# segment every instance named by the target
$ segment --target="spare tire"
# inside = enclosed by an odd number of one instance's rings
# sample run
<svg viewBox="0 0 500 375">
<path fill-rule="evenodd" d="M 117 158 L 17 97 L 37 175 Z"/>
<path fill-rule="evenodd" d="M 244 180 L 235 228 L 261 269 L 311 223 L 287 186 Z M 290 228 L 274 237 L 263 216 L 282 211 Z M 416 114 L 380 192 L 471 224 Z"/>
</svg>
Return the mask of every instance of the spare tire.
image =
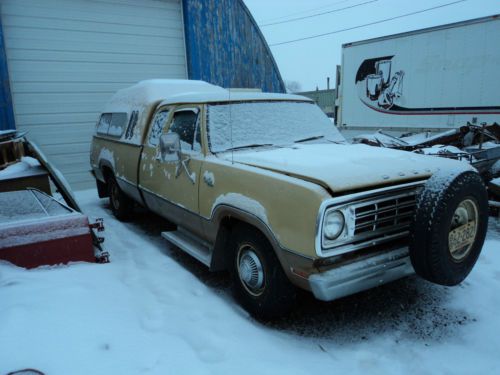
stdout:
<svg viewBox="0 0 500 375">
<path fill-rule="evenodd" d="M 482 248 L 486 234 L 488 222 L 488 196 L 484 183 L 477 172 L 470 170 L 453 172 L 447 171 L 438 171 L 429 179 L 417 198 L 417 208 L 410 229 L 409 251 L 412 264 L 417 274 L 427 280 L 437 284 L 449 286 L 457 285 L 465 279 L 472 269 L 478 258 Z"/>
</svg>

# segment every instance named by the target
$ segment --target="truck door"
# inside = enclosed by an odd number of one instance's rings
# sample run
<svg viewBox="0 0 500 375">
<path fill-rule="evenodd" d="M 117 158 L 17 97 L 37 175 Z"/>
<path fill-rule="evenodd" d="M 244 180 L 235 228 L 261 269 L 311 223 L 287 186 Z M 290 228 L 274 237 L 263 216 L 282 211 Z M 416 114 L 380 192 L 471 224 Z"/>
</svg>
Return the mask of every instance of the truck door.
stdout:
<svg viewBox="0 0 500 375">
<path fill-rule="evenodd" d="M 196 106 L 181 106 L 173 108 L 160 108 L 156 113 L 151 127 L 149 136 L 146 142 L 139 172 L 140 186 L 149 209 L 170 220 L 197 233 L 201 230 L 201 221 L 199 217 L 199 204 L 198 193 L 201 167 L 203 160 L 200 129 L 201 115 L 201 108 Z M 160 138 L 162 134 L 173 133 L 177 133 L 181 141 L 181 162 L 162 161 L 160 157 Z"/>
</svg>

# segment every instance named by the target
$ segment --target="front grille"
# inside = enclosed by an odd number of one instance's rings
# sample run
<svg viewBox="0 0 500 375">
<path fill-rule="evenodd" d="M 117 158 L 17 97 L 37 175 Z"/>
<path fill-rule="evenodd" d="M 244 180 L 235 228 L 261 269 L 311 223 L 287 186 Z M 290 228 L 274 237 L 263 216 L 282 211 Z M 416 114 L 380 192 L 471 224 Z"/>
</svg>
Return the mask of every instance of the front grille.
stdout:
<svg viewBox="0 0 500 375">
<path fill-rule="evenodd" d="M 362 202 L 355 205 L 354 210 L 355 222 L 354 235 L 368 234 L 370 232 L 386 232 L 394 230 L 401 230 L 408 227 L 416 208 L 416 190 L 411 190 L 395 196 L 384 197 L 366 202 Z"/>
<path fill-rule="evenodd" d="M 321 242 L 317 241 L 317 249 L 322 248 L 317 253 L 322 257 L 329 257 L 341 255 L 369 248 L 375 248 L 382 245 L 391 246 L 397 243 L 407 243 L 409 227 L 417 208 L 417 198 L 424 185 L 425 181 L 417 181 L 407 184 L 349 195 L 330 201 L 328 210 L 339 210 L 344 212 L 347 229 L 342 237 L 329 241 L 322 237 Z"/>
</svg>

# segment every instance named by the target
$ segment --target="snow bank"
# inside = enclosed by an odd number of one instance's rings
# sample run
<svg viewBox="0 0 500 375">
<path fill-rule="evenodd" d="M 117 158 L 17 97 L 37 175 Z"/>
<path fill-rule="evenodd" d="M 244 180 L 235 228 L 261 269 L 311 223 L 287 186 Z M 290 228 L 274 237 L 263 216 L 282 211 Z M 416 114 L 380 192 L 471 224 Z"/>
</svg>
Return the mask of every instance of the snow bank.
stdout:
<svg viewBox="0 0 500 375">
<path fill-rule="evenodd" d="M 212 274 L 192 258 L 170 247 L 159 235 L 166 225 L 155 216 L 140 215 L 136 222 L 125 224 L 112 219 L 105 200 L 98 200 L 96 191 L 78 192 L 83 209 L 95 217 L 105 217 L 105 245 L 111 254 L 111 263 L 106 265 L 82 263 L 28 271 L 0 262 L 0 375 L 29 366 L 51 375 L 128 374 L 305 374 L 332 373 L 393 375 L 400 374 L 495 374 L 500 366 L 498 351 L 500 344 L 500 293 L 500 234 L 492 227 L 476 267 L 467 280 L 458 287 L 450 288 L 433 285 L 417 278 L 411 278 L 331 303 L 319 302 L 305 296 L 296 313 L 286 319 L 267 325 L 254 321 L 235 304 L 228 289 L 227 276 Z"/>
</svg>

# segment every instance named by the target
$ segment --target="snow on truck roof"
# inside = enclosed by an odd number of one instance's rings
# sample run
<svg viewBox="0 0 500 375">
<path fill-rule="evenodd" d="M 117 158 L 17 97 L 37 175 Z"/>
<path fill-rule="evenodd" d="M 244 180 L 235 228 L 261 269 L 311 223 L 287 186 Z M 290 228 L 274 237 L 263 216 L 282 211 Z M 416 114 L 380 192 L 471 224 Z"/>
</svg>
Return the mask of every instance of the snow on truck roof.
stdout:
<svg viewBox="0 0 500 375">
<path fill-rule="evenodd" d="M 156 103 L 167 104 L 197 103 L 214 102 L 241 101 L 278 100 L 309 101 L 313 100 L 302 96 L 287 94 L 265 93 L 249 91 L 241 91 L 229 90 L 203 81 L 195 80 L 156 79 L 141 81 L 130 87 L 117 91 L 106 105 L 105 112 L 129 112 L 132 107 L 148 107 Z"/>
</svg>

